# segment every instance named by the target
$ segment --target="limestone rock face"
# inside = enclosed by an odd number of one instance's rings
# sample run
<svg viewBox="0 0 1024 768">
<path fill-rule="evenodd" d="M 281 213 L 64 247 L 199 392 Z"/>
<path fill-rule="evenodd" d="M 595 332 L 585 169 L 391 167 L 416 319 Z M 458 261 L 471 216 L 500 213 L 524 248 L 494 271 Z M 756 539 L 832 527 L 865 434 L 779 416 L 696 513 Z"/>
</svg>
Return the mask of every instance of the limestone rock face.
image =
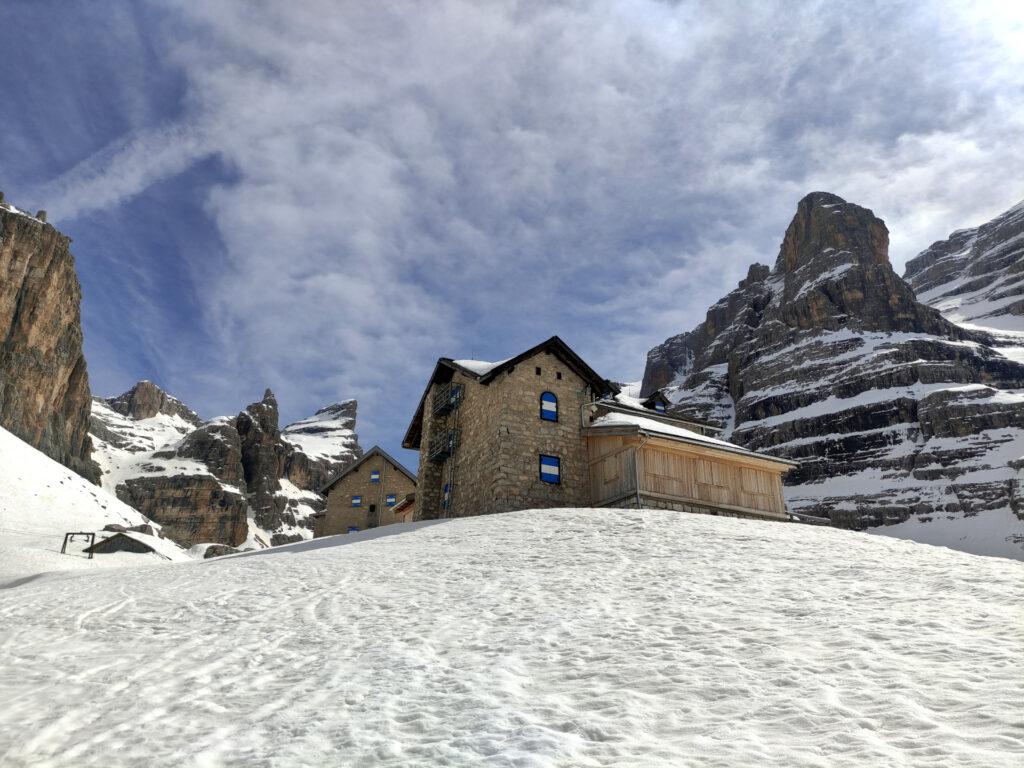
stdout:
<svg viewBox="0 0 1024 768">
<path fill-rule="evenodd" d="M 361 455 L 355 430 L 356 402 L 326 407 L 294 431 L 311 445 L 312 457 L 287 436 L 292 427 L 280 431 L 277 400 L 269 390 L 235 417 L 221 417 L 203 422 L 192 410 L 150 382 L 141 382 L 121 396 L 95 400 L 93 406 L 93 434 L 97 443 L 97 455 L 104 469 L 103 482 L 123 500 L 163 525 L 167 535 L 185 547 L 208 542 L 232 546 L 266 546 L 295 541 L 312 536 L 312 515 L 324 508 L 324 498 L 317 492 L 329 476 Z"/>
<path fill-rule="evenodd" d="M 82 353 L 80 314 L 81 292 L 67 238 L 50 225 L 0 202 L 0 391 L 0 425 L 40 451 L 93 482 L 98 482 L 99 469 L 91 459 L 91 441 L 89 435 L 90 395 L 86 363 Z"/>
<path fill-rule="evenodd" d="M 983 226 L 955 231 L 946 240 L 937 242 L 908 262 L 904 277 L 916 292 L 919 299 L 939 309 L 951 320 L 992 329 L 996 336 L 1001 336 L 1000 331 L 1024 332 L 1024 201 Z"/>
<path fill-rule="evenodd" d="M 234 545 L 245 541 L 248 535 L 245 499 L 242 495 L 225 490 L 213 477 L 193 475 L 169 475 L 171 476 L 129 477 L 115 489 L 119 499 L 160 524 L 165 535 L 183 547 L 190 547 L 198 543 L 215 542 Z"/>
<path fill-rule="evenodd" d="M 719 423 L 733 442 L 802 462 L 786 479 L 789 509 L 855 528 L 903 520 L 914 514 L 968 514 L 1010 505 L 1017 472 L 1009 463 L 1015 442 L 1024 438 L 1020 416 L 1024 398 L 1014 390 L 1024 387 L 1024 365 L 1000 352 L 991 333 L 959 326 L 916 299 L 913 289 L 894 273 L 887 259 L 887 228 L 872 212 L 827 193 L 813 193 L 801 200 L 772 270 L 756 264 L 740 286 L 710 308 L 705 321 L 692 331 L 672 338 L 649 352 L 642 394 L 667 385 L 675 413 Z"/>
</svg>

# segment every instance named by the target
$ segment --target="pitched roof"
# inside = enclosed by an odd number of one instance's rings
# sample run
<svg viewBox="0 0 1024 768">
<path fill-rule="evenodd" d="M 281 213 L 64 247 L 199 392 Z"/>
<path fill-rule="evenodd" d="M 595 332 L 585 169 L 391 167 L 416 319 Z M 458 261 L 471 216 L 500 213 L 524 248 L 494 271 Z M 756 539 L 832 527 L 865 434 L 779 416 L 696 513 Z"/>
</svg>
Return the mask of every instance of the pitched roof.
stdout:
<svg viewBox="0 0 1024 768">
<path fill-rule="evenodd" d="M 404 448 L 419 449 L 423 415 L 426 399 L 433 384 L 451 381 L 453 374 L 457 371 L 487 386 L 504 372 L 512 370 L 519 363 L 541 352 L 547 352 L 556 356 L 600 394 L 614 389 L 614 385 L 596 372 L 562 340 L 556 335 L 511 358 L 495 363 L 472 360 L 455 360 L 445 357 L 439 358 L 422 396 L 402 443 Z"/>
<path fill-rule="evenodd" d="M 410 472 L 397 460 L 377 445 L 375 445 L 358 460 L 346 467 L 321 487 L 318 491 L 321 495 L 325 495 L 333 485 L 353 471 L 370 458 L 378 455 L 384 458 L 398 469 L 403 474 L 415 484 L 417 478 Z"/>
</svg>

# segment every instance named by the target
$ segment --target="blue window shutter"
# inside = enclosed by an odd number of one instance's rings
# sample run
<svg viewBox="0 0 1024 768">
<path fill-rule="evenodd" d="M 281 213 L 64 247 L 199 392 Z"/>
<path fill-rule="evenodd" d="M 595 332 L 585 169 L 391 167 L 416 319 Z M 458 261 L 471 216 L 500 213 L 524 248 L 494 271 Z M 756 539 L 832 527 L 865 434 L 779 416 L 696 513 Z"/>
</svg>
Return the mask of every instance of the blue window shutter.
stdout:
<svg viewBox="0 0 1024 768">
<path fill-rule="evenodd" d="M 360 507 L 362 503 L 361 496 L 353 495 L 351 498 L 351 507 Z"/>
<path fill-rule="evenodd" d="M 392 494 L 386 496 L 386 504 L 389 508 L 396 504 L 396 496 Z"/>
<path fill-rule="evenodd" d="M 348 526 L 347 532 L 350 533 L 358 532 L 359 530 L 358 526 Z"/>
<path fill-rule="evenodd" d="M 541 454 L 539 457 L 539 463 L 540 479 L 544 482 L 552 484 L 560 484 L 561 479 L 560 466 L 560 458 L 555 456 Z"/>
<path fill-rule="evenodd" d="M 558 422 L 558 403 L 557 396 L 550 392 L 543 392 L 540 396 L 540 418 L 543 420 L 554 421 Z"/>
<path fill-rule="evenodd" d="M 371 483 L 380 483 L 380 470 L 372 470 L 370 474 L 370 479 Z"/>
<path fill-rule="evenodd" d="M 666 409 L 664 404 L 660 403 L 656 403 L 654 407 L 656 411 L 661 412 L 665 412 Z"/>
</svg>

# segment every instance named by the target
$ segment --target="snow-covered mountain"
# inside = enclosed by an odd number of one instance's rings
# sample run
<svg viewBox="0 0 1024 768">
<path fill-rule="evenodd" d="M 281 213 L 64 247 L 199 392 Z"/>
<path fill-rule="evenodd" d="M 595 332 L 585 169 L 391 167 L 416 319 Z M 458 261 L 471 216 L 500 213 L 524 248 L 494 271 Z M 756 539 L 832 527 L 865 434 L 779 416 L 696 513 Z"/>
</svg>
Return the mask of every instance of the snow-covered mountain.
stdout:
<svg viewBox="0 0 1024 768">
<path fill-rule="evenodd" d="M 317 492 L 329 476 L 361 455 L 355 430 L 356 402 L 348 401 L 319 410 L 316 415 L 279 431 L 277 402 L 271 391 L 234 417 L 220 417 L 206 421 L 151 382 L 142 381 L 120 397 L 93 400 L 94 457 L 102 468 L 102 485 L 130 505 L 163 524 L 167 534 L 186 547 L 206 542 L 241 547 L 263 547 L 311 537 L 311 514 L 323 508 L 323 499 Z"/>
<path fill-rule="evenodd" d="M 961 325 L 995 331 L 1024 333 L 1024 201 L 980 227 L 955 231 L 945 240 L 937 242 L 908 262 L 904 277 L 917 293 L 918 299 L 938 309 L 949 319 Z M 1024 347 L 1024 335 L 1015 340 Z M 997 332 L 997 343 L 1002 340 Z"/>
<path fill-rule="evenodd" d="M 731 441 L 802 462 L 787 478 L 787 500 L 791 511 L 854 528 L 904 522 L 898 531 L 911 538 L 940 539 L 951 546 L 1024 558 L 1024 459 L 1024 366 L 987 332 L 958 325 L 916 299 L 912 288 L 894 273 L 888 260 L 888 230 L 870 211 L 826 193 L 813 193 L 803 199 L 785 235 L 774 268 L 755 264 L 740 286 L 710 308 L 705 321 L 692 331 L 672 338 L 649 352 L 643 385 L 644 394 L 666 386 L 677 413 L 722 423 Z M 972 518 L 974 525 L 925 525 L 940 520 L 949 523 Z"/>
<path fill-rule="evenodd" d="M 164 555 L 125 553 L 104 554 L 91 560 L 80 552 L 87 542 L 83 539 L 70 543 L 68 553 L 60 554 L 65 532 L 98 532 L 110 524 L 128 527 L 150 524 L 157 531 L 153 539 L 160 539 L 160 527 L 109 493 L 53 460 L 4 429 L 0 428 L 0 568 L 0 588 L 20 578 L 32 577 L 44 572 L 189 559 L 187 554 L 169 540 L 152 541 L 152 545 Z"/>
<path fill-rule="evenodd" d="M 17 704 L 0 707 L 0 761 L 3 765 L 288 766 L 722 766 L 954 766 L 1019 767 L 1024 756 L 1024 731 L 1020 726 L 1020 617 L 1024 564 L 848 531 L 648 510 L 543 510 L 397 525 L 247 554 L 132 573 L 98 573 L 0 590 L 0 700 Z"/>
</svg>

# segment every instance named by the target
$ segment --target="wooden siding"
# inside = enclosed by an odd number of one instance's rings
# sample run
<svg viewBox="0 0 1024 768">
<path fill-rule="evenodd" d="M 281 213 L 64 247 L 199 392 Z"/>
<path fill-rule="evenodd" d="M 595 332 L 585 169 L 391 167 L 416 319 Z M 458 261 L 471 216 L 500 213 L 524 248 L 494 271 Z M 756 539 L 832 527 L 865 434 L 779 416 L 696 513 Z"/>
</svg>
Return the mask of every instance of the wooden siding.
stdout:
<svg viewBox="0 0 1024 768">
<path fill-rule="evenodd" d="M 595 505 L 612 503 L 637 491 L 635 479 L 639 474 L 639 493 L 665 498 L 691 501 L 732 510 L 746 510 L 763 515 L 785 518 L 785 507 L 781 478 L 784 466 L 765 461 L 655 438 L 642 442 L 636 437 L 590 435 L 589 439 L 592 498 Z"/>
<path fill-rule="evenodd" d="M 597 455 L 593 454 L 590 463 L 591 503 L 597 506 L 615 501 L 636 492 L 636 483 L 635 446 L 627 443 L 627 439 L 620 437 L 590 438 L 589 443 L 590 448 L 597 451 Z"/>
</svg>

